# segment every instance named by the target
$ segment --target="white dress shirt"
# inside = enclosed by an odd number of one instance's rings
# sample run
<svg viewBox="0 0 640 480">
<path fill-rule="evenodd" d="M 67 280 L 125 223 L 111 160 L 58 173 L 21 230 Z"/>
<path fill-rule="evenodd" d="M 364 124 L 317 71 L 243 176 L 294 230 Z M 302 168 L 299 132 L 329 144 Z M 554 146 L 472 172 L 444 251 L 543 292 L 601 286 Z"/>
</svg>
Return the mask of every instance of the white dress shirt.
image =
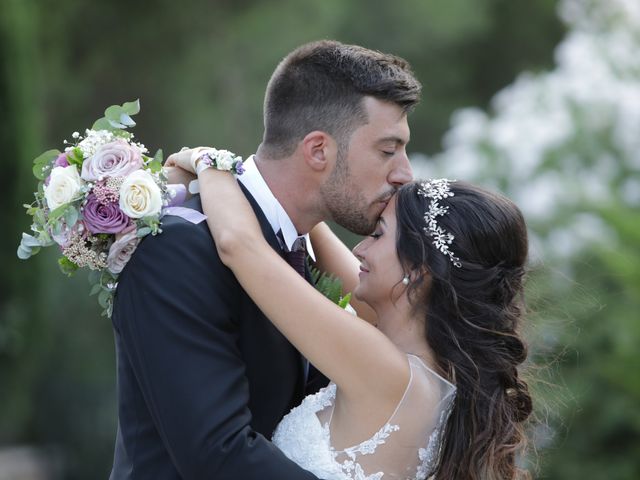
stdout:
<svg viewBox="0 0 640 480">
<path fill-rule="evenodd" d="M 304 237 L 308 254 L 315 262 L 315 257 L 308 234 L 299 235 L 294 225 L 289 216 L 268 186 L 257 167 L 254 160 L 254 155 L 243 161 L 244 173 L 237 178 L 255 199 L 276 234 L 281 231 L 285 242 L 286 248 L 290 251 L 295 241 L 298 237 Z"/>
</svg>

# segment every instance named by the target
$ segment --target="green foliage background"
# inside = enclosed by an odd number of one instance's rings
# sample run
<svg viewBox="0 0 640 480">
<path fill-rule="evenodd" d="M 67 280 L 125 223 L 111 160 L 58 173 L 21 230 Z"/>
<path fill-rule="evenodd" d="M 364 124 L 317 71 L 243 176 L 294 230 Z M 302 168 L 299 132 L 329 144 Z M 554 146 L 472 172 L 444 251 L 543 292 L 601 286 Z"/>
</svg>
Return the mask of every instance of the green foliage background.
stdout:
<svg viewBox="0 0 640 480">
<path fill-rule="evenodd" d="M 432 155 L 439 151 L 453 111 L 468 104 L 486 108 L 492 96 L 524 70 L 539 71 L 553 67 L 553 50 L 565 33 L 553 0 L 407 0 L 396 2 L 380 0 L 168 1 L 0 0 L 0 199 L 0 266 L 0 445 L 29 444 L 52 450 L 62 461 L 61 477 L 68 479 L 107 478 L 109 472 L 116 426 L 114 347 L 110 323 L 101 315 L 83 274 L 67 280 L 58 272 L 54 252 L 44 252 L 28 262 L 20 262 L 15 255 L 21 232 L 27 230 L 30 222 L 21 205 L 30 200 L 35 183 L 31 173 L 31 160 L 47 148 L 62 148 L 61 141 L 102 115 L 104 107 L 140 97 L 142 105 L 134 133 L 153 151 L 160 147 L 167 154 L 185 145 L 218 145 L 248 157 L 260 142 L 262 97 L 271 72 L 280 59 L 299 44 L 319 38 L 332 38 L 394 53 L 408 59 L 424 85 L 424 100 L 410 119 L 412 133 L 411 152 Z M 550 425 L 536 434 L 540 448 L 538 478 L 638 478 L 640 474 L 640 381 L 637 376 L 639 327 L 637 322 L 640 262 L 637 211 L 611 208 L 608 212 L 629 254 L 601 249 L 587 250 L 560 288 L 550 284 L 543 270 L 535 277 L 534 307 L 543 326 L 535 331 L 536 340 L 555 339 L 540 355 L 541 362 L 553 359 L 551 380 L 555 387 L 540 388 Z M 563 317 L 561 322 L 543 323 L 548 317 Z M 341 231 L 351 245 L 357 240 Z"/>
</svg>

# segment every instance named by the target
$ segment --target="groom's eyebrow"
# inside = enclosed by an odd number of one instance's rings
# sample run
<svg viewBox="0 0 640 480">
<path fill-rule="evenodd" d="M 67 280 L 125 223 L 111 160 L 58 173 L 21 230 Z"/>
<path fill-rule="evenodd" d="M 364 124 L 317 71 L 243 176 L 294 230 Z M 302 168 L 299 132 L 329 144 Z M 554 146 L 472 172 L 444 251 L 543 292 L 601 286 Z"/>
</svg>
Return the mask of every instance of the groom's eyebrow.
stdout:
<svg viewBox="0 0 640 480">
<path fill-rule="evenodd" d="M 395 143 L 399 145 L 404 145 L 408 143 L 409 139 L 406 139 L 406 140 L 396 136 L 387 136 L 389 137 L 384 137 L 379 140 L 378 139 L 378 143 L 386 143 L 391 142 Z"/>
</svg>

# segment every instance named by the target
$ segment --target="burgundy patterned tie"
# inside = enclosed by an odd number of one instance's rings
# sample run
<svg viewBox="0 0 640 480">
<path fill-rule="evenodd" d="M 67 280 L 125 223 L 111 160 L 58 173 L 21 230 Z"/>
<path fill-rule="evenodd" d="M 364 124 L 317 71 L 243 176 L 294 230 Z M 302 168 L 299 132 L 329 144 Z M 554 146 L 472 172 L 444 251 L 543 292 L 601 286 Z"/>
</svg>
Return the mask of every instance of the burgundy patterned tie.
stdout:
<svg viewBox="0 0 640 480">
<path fill-rule="evenodd" d="M 285 259 L 304 279 L 305 275 L 305 261 L 307 252 L 306 251 L 306 242 L 304 237 L 298 237 L 294 242 L 292 246 L 291 251 L 284 252 Z"/>
<path fill-rule="evenodd" d="M 305 271 L 306 249 L 306 241 L 304 237 L 298 237 L 294 242 L 290 251 L 287 251 L 286 242 L 284 241 L 284 237 L 280 229 L 277 234 L 277 235 L 284 250 L 283 254 L 285 259 L 302 277 L 306 279 Z M 306 384 L 309 377 L 309 363 L 307 359 L 302 356 L 304 379 L 304 383 Z"/>
</svg>

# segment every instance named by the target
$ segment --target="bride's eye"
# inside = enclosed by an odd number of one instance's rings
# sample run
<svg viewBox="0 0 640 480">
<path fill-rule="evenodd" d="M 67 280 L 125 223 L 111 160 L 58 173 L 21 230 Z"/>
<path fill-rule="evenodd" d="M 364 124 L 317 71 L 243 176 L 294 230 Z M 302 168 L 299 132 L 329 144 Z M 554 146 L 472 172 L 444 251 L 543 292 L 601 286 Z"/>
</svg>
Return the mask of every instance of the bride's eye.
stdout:
<svg viewBox="0 0 640 480">
<path fill-rule="evenodd" d="M 376 239 L 382 236 L 382 233 L 380 232 L 375 232 L 369 235 L 369 236 L 374 239 Z"/>
</svg>

